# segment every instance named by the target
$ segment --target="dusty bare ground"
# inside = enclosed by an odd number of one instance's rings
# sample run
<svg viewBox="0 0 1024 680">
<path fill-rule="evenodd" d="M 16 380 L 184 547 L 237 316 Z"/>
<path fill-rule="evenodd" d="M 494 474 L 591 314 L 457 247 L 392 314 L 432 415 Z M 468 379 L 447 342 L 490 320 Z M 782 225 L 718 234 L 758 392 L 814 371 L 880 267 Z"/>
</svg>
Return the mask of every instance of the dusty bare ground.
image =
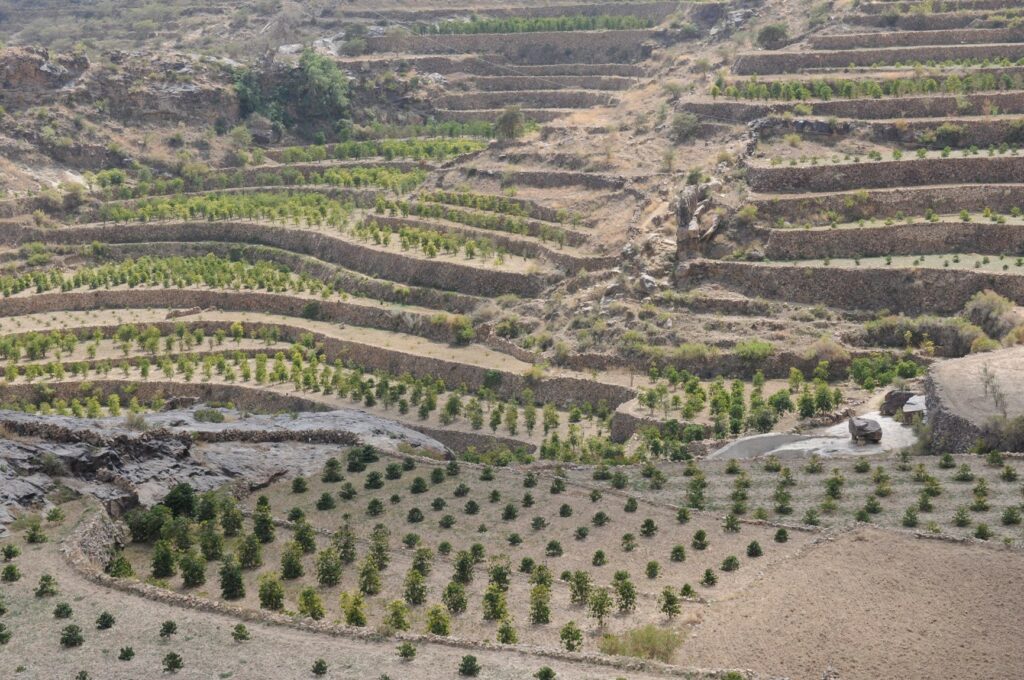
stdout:
<svg viewBox="0 0 1024 680">
<path fill-rule="evenodd" d="M 714 659 L 715 663 L 747 665 L 765 672 L 785 673 L 796 679 L 818 679 L 830 661 L 844 680 L 891 678 L 985 678 L 991 680 L 1019 678 L 1024 674 L 1024 651 L 1019 642 L 1024 613 L 1016 604 L 1024 600 L 1024 558 L 1019 552 L 925 540 L 872 529 L 860 529 L 808 550 L 802 557 L 774 570 L 738 597 L 714 604 L 679 655 L 679 663 L 696 664 Z"/>
</svg>

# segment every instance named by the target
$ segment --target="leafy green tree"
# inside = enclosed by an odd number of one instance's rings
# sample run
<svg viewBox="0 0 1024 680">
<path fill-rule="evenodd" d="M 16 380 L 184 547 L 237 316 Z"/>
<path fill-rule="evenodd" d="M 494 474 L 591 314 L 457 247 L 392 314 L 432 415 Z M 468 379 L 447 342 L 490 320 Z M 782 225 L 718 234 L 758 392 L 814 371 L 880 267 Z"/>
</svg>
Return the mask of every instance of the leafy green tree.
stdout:
<svg viewBox="0 0 1024 680">
<path fill-rule="evenodd" d="M 272 573 L 266 573 L 260 576 L 258 593 L 261 608 L 273 611 L 278 611 L 282 609 L 284 605 L 284 588 L 277 576 Z"/>
<path fill-rule="evenodd" d="M 570 652 L 578 651 L 582 647 L 583 639 L 583 633 L 574 621 L 570 621 L 561 628 L 559 636 L 562 643 L 566 650 Z"/>
<path fill-rule="evenodd" d="M 520 107 L 514 105 L 506 108 L 499 116 L 495 123 L 494 130 L 498 139 L 503 140 L 512 140 L 520 137 L 525 133 L 526 125 L 525 117 Z"/>
</svg>

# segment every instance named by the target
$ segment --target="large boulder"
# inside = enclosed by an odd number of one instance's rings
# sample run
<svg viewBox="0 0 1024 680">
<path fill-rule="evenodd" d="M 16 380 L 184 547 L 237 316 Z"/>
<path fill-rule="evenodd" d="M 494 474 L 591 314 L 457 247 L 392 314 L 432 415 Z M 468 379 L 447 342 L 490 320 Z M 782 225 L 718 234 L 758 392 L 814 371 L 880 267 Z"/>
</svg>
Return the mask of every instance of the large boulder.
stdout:
<svg viewBox="0 0 1024 680">
<path fill-rule="evenodd" d="M 880 442 L 882 437 L 882 430 L 879 422 L 871 419 L 859 417 L 852 417 L 849 421 L 849 429 L 851 437 L 854 441 Z"/>
<path fill-rule="evenodd" d="M 890 417 L 901 411 L 906 403 L 914 396 L 914 392 L 907 390 L 891 390 L 885 395 L 884 400 L 879 410 L 881 415 Z"/>
</svg>

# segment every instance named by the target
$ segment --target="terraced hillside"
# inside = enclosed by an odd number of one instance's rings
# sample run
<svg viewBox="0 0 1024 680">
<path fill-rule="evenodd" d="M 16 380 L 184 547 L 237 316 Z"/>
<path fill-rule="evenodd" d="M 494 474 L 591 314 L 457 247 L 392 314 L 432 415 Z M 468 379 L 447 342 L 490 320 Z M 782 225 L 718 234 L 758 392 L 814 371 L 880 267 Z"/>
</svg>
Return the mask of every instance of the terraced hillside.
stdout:
<svg viewBox="0 0 1024 680">
<path fill-rule="evenodd" d="M 124 26 L 103 7 L 0 4 L 0 84 L 0 505 L 0 676 L 129 678 L 163 671 L 189 677 L 719 678 L 1019 677 L 1024 667 L 1017 636 L 1021 546 L 1019 347 L 1024 337 L 1024 16 L 1010 0 L 930 2 L 667 2 L 369 3 L 124 3 Z"/>
</svg>

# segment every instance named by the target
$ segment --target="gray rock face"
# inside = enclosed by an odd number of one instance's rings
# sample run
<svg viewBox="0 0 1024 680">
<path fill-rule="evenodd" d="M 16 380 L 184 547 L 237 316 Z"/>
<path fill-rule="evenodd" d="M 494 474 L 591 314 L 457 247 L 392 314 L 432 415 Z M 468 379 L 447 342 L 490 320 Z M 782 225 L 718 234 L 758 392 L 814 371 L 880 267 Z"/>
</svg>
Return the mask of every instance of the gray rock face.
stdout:
<svg viewBox="0 0 1024 680">
<path fill-rule="evenodd" d="M 926 399 L 924 395 L 915 395 L 906 401 L 902 409 L 903 414 L 906 416 L 922 415 L 926 414 L 927 408 L 926 403 Z"/>
<path fill-rule="evenodd" d="M 340 455 L 341 447 L 362 443 L 389 449 L 402 442 L 412 447 L 447 453 L 447 448 L 433 438 L 390 421 L 354 409 L 280 416 L 247 416 L 222 408 L 226 420 L 220 423 L 200 422 L 194 418 L 197 408 L 145 415 L 149 431 L 125 429 L 123 419 L 111 418 L 95 420 L 0 411 L 0 425 L 20 437 L 19 441 L 0 439 L 0 533 L 19 513 L 48 506 L 46 496 L 54 487 L 54 476 L 60 476 L 62 485 L 100 500 L 110 515 L 117 516 L 139 504 L 147 506 L 159 502 L 174 485 L 185 481 L 201 492 L 236 483 L 253 491 L 289 474 L 311 474 L 320 468 L 327 457 Z"/>
<path fill-rule="evenodd" d="M 901 410 L 904 406 L 914 395 L 913 391 L 905 390 L 892 390 L 885 394 L 883 403 L 879 410 L 881 415 L 891 417 Z"/>
<path fill-rule="evenodd" d="M 880 442 L 882 437 L 882 431 L 881 426 L 877 421 L 870 419 L 858 417 L 852 417 L 849 421 L 849 429 L 851 438 L 855 441 Z"/>
</svg>

